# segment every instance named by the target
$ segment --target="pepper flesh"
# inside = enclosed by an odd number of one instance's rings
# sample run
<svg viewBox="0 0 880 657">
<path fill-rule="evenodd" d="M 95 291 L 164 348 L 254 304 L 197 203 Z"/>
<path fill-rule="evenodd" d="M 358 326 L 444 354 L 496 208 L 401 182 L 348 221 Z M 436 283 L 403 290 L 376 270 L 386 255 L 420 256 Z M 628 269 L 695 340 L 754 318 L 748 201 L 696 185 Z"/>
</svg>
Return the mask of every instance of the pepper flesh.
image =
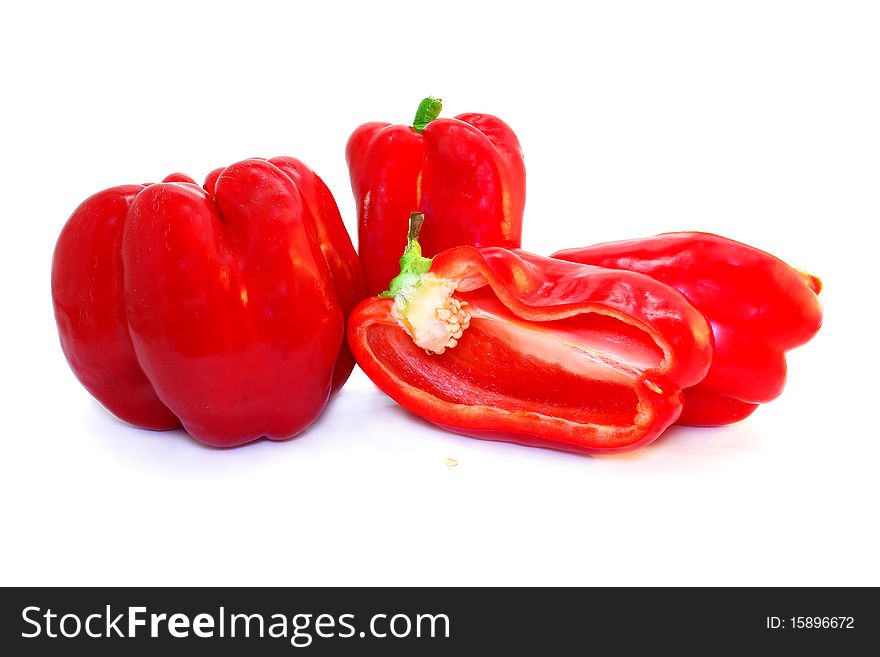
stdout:
<svg viewBox="0 0 880 657">
<path fill-rule="evenodd" d="M 820 279 L 795 269 L 765 251 L 713 234 L 694 232 L 680 232 L 560 251 L 552 256 L 567 261 L 637 272 L 650 276 L 679 290 L 709 321 L 713 330 L 714 352 L 712 365 L 704 380 L 684 391 L 685 402 L 679 423 L 700 426 L 719 426 L 739 421 L 781 394 L 786 378 L 786 351 L 809 341 L 821 327 L 822 307 L 818 297 L 821 287 Z"/>
<path fill-rule="evenodd" d="M 710 329 L 704 318 L 676 291 L 643 275 L 574 264 L 498 247 L 457 247 L 438 254 L 420 282 L 391 298 L 369 298 L 357 306 L 349 320 L 349 342 L 360 366 L 378 387 L 410 411 L 452 431 L 476 437 L 587 453 L 623 451 L 652 442 L 679 416 L 682 388 L 696 384 L 706 373 L 711 357 Z M 467 312 L 468 324 L 453 346 L 435 350 L 430 340 L 418 345 L 399 318 L 407 316 L 407 308 L 433 298 L 438 285 L 453 288 L 451 295 Z M 445 314 L 435 314 L 435 322 L 446 323 Z"/>
<path fill-rule="evenodd" d="M 433 255 L 451 247 L 462 245 L 520 247 L 525 193 L 525 169 L 520 144 L 512 129 L 501 120 L 488 114 L 468 113 L 451 118 L 434 118 L 439 111 L 437 99 L 424 99 L 413 126 L 374 122 L 361 125 L 349 138 L 346 151 L 353 193 L 358 210 L 358 249 L 366 280 L 367 294 L 374 295 L 382 291 L 397 272 L 397 261 L 406 243 L 407 221 L 411 211 L 417 209 L 429 216 L 445 218 L 424 227 L 420 240 L 426 254 Z"/>
<path fill-rule="evenodd" d="M 363 292 L 359 265 L 330 193 L 316 175 L 293 157 L 268 160 L 250 159 L 211 173 L 203 189 L 181 174 L 174 174 L 161 184 L 115 188 L 95 195 L 77 209 L 63 230 L 53 260 L 53 298 L 62 345 L 71 367 L 90 392 L 119 418 L 144 428 L 167 429 L 182 425 L 194 438 L 214 446 L 235 446 L 263 436 L 282 440 L 303 431 L 321 412 L 329 396 L 348 376 L 354 363 L 343 339 L 345 312 Z"/>
</svg>

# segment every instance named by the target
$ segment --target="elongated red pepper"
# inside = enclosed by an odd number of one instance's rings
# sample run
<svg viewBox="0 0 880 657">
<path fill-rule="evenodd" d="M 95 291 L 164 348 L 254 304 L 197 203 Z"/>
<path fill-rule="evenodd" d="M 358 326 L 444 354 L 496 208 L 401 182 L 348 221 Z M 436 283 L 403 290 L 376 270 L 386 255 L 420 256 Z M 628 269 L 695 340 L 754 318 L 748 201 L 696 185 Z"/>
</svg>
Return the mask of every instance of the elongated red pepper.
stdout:
<svg viewBox="0 0 880 657">
<path fill-rule="evenodd" d="M 414 208 L 434 218 L 432 225 L 427 225 L 420 239 L 424 252 L 430 256 L 457 245 L 520 247 L 525 196 L 525 169 L 520 145 L 512 129 L 498 118 L 485 114 L 464 113 L 449 119 L 437 118 L 441 109 L 440 100 L 428 98 L 419 106 L 413 126 L 375 122 L 362 125 L 350 136 L 346 150 L 353 192 L 358 211 L 358 249 L 365 275 L 368 294 L 374 295 L 386 289 L 389 281 L 397 274 L 399 257 L 405 246 L 408 217 Z"/>
<path fill-rule="evenodd" d="M 792 268 L 774 256 L 750 246 L 714 234 L 682 232 L 566 250 L 555 253 L 552 257 L 574 262 L 633 271 L 648 275 L 681 291 L 711 323 L 714 339 L 714 353 L 712 365 L 705 379 L 698 384 L 685 390 L 685 405 L 678 423 L 705 426 L 725 425 L 746 418 L 761 404 L 771 401 L 782 393 L 786 377 L 785 352 L 810 340 L 822 325 L 822 308 L 818 296 L 822 286 L 818 278 Z"/>
<path fill-rule="evenodd" d="M 319 415 L 333 389 L 338 388 L 350 374 L 354 362 L 343 340 L 345 314 L 364 292 L 359 264 L 330 192 L 315 174 L 294 158 L 250 159 L 211 173 L 203 189 L 183 174 L 174 174 L 160 184 L 117 187 L 94 195 L 75 211 L 63 229 L 53 259 L 52 294 L 62 347 L 75 374 L 95 397 L 122 420 L 150 429 L 184 428 L 200 441 L 217 446 L 234 446 L 262 437 L 285 439 L 302 431 Z"/>
<path fill-rule="evenodd" d="M 383 298 L 369 298 L 357 306 L 349 320 L 349 341 L 360 367 L 386 393 L 410 411 L 450 430 L 477 437 L 584 452 L 609 452 L 635 448 L 654 440 L 678 417 L 681 409 L 681 389 L 698 383 L 706 373 L 711 359 L 710 328 L 701 314 L 677 291 L 642 274 L 567 263 L 513 249 L 460 247 L 445 250 L 432 260 L 422 257 L 416 239 L 419 220 L 415 214 L 409 245 L 401 262 L 402 271 Z"/>
</svg>

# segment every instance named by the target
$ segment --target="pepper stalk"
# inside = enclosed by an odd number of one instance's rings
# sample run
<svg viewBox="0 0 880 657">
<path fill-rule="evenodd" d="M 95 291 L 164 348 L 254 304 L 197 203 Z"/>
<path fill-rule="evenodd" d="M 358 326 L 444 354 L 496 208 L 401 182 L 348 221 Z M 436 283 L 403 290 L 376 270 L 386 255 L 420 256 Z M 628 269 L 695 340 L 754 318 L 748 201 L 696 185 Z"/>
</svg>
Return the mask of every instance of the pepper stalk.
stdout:
<svg viewBox="0 0 880 657">
<path fill-rule="evenodd" d="M 454 348 L 470 325 L 471 315 L 464 307 L 469 303 L 461 301 L 453 296 L 457 287 L 457 282 L 437 276 L 429 271 L 433 259 L 423 257 L 418 237 L 425 218 L 423 213 L 414 212 L 410 215 L 407 245 L 400 260 L 401 271 L 391 282 L 388 290 L 380 294 L 379 298 L 391 298 L 394 302 L 391 314 L 416 344 L 430 354 L 443 354 L 447 348 Z"/>
<path fill-rule="evenodd" d="M 416 112 L 412 127 L 417 133 L 421 133 L 429 123 L 438 117 L 442 109 L 442 100 L 434 97 L 428 97 L 422 100 Z"/>
</svg>

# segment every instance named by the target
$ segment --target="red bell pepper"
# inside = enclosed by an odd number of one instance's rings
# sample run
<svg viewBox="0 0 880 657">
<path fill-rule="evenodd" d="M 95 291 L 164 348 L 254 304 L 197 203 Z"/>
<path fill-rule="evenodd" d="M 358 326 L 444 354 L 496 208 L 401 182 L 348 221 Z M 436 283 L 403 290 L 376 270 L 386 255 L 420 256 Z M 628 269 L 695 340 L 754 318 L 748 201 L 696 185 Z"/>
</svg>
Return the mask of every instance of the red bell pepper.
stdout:
<svg viewBox="0 0 880 657">
<path fill-rule="evenodd" d="M 425 228 L 420 240 L 425 253 L 431 255 L 458 245 L 520 247 L 525 193 L 525 169 L 520 145 L 512 129 L 498 118 L 485 114 L 462 114 L 450 119 L 437 118 L 441 109 L 440 100 L 427 97 L 419 107 L 413 126 L 375 122 L 362 125 L 350 137 L 346 149 L 353 193 L 358 210 L 359 255 L 363 266 L 368 294 L 374 295 L 386 289 L 398 270 L 398 259 L 405 246 L 408 217 L 414 208 L 436 219 Z"/>
<path fill-rule="evenodd" d="M 85 388 L 116 416 L 136 426 L 157 430 L 179 428 L 181 422 L 161 401 L 138 363 L 131 341 L 126 318 L 121 250 L 124 222 L 134 198 L 144 189 L 145 185 L 124 185 L 105 190 L 86 199 L 73 213 L 63 228 L 54 252 L 51 281 L 53 303 L 62 349 L 74 373 Z"/>
<path fill-rule="evenodd" d="M 466 246 L 447 249 L 431 260 L 422 256 L 416 239 L 420 218 L 416 213 L 400 274 L 382 297 L 367 299 L 356 307 L 349 319 L 349 341 L 360 367 L 386 393 L 410 411 L 441 426 L 466 435 L 581 452 L 609 452 L 631 449 L 654 440 L 678 417 L 681 409 L 681 389 L 701 381 L 711 361 L 711 332 L 705 319 L 679 292 L 644 275 L 570 263 L 499 247 L 477 248 Z"/>
<path fill-rule="evenodd" d="M 650 276 L 679 290 L 711 323 L 714 339 L 714 357 L 706 378 L 698 384 L 685 390 L 685 405 L 678 423 L 702 426 L 724 425 L 746 418 L 761 404 L 773 400 L 782 393 L 786 377 L 786 351 L 810 341 L 822 324 L 822 308 L 818 296 L 822 286 L 819 279 L 789 266 L 770 254 L 730 239 L 707 233 L 681 232 L 560 251 L 552 257 L 574 262 L 638 272 Z"/>
<path fill-rule="evenodd" d="M 88 198 L 70 217 L 57 243 L 52 268 L 52 294 L 62 347 L 75 374 L 88 390 L 116 416 L 138 426 L 155 430 L 182 426 L 199 441 L 216 446 L 234 446 L 259 438 L 286 439 L 302 431 L 321 413 L 332 390 L 344 383 L 354 364 L 343 339 L 345 314 L 364 292 L 359 264 L 330 192 L 313 172 L 293 158 L 250 159 L 211 173 L 203 189 L 183 174 L 173 174 L 163 183 L 112 188 Z"/>
</svg>

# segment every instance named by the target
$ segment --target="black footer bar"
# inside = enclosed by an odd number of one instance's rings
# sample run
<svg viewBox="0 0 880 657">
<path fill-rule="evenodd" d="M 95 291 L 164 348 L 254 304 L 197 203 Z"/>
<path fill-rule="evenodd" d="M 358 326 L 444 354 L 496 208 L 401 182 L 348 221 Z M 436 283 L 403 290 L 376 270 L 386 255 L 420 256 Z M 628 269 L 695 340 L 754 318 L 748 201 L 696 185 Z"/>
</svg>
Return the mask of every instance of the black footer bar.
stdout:
<svg viewBox="0 0 880 657">
<path fill-rule="evenodd" d="M 379 650 L 384 655 L 442 655 L 461 649 L 511 650 L 516 654 L 556 654 L 612 647 L 615 655 L 646 648 L 674 648 L 678 654 L 713 654 L 718 649 L 745 648 L 832 650 L 841 655 L 860 646 L 877 645 L 880 614 L 876 588 L 265 588 L 7 588 L 2 590 L 2 643 L 4 654 L 56 654 L 80 648 L 92 655 L 116 655 L 141 647 L 171 655 L 209 649 L 212 654 L 360 654 Z"/>
</svg>

